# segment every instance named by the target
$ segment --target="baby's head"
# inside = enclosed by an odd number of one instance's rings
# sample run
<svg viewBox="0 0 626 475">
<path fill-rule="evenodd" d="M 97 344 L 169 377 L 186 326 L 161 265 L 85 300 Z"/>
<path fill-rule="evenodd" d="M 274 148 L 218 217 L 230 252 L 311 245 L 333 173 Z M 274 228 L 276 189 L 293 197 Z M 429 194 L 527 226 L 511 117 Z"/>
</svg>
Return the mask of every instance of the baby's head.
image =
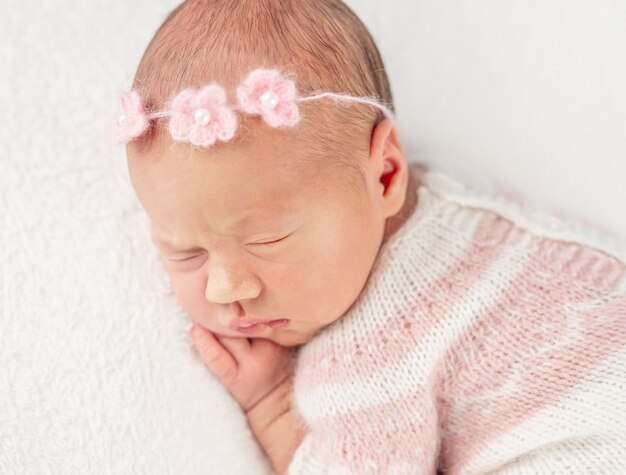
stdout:
<svg viewBox="0 0 626 475">
<path fill-rule="evenodd" d="M 300 120 L 294 127 L 271 127 L 258 116 L 238 114 L 236 136 L 206 148 L 172 139 L 165 117 L 155 120 L 145 134 L 127 144 L 129 174 L 138 197 L 152 223 L 153 239 L 181 306 L 195 322 L 220 335 L 270 339 L 283 346 L 295 346 L 309 341 L 316 332 L 338 319 L 354 303 L 365 284 L 382 243 L 390 233 L 390 219 L 405 207 L 409 169 L 393 123 L 376 107 L 356 102 L 340 103 L 324 98 L 299 103 Z M 198 89 L 213 82 L 225 88 L 228 104 L 234 103 L 237 89 L 249 72 L 258 68 L 277 69 L 295 82 L 299 96 L 309 96 L 322 91 L 374 98 L 392 108 L 392 97 L 381 57 L 367 29 L 348 7 L 337 0 L 188 0 L 171 13 L 150 43 L 138 67 L 133 86 L 141 95 L 148 110 L 163 110 L 177 93 L 186 88 Z M 246 331 L 234 329 L 255 320 L 288 320 L 288 325 L 257 325 Z"/>
</svg>

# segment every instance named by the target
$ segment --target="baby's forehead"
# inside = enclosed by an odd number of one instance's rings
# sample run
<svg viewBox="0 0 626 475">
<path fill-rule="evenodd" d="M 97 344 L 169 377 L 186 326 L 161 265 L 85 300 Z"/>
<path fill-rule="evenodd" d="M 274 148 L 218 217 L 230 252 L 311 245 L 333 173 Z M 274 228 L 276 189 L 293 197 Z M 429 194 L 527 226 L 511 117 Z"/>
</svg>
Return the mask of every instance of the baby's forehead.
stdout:
<svg viewBox="0 0 626 475">
<path fill-rule="evenodd" d="M 195 147 L 189 144 L 177 142 L 168 135 L 167 130 L 158 134 L 158 140 L 152 139 L 149 150 L 130 144 L 127 150 L 130 174 L 179 173 L 185 168 L 199 171 L 206 166 L 218 173 L 220 168 L 239 169 L 244 175 L 249 171 L 264 174 L 272 174 L 289 172 L 295 178 L 303 179 L 305 175 L 320 172 L 316 167 L 327 168 L 337 161 L 337 155 L 343 155 L 352 147 L 346 139 L 347 135 L 343 135 L 338 131 L 332 129 L 332 135 L 322 129 L 316 122 L 318 117 L 315 111 L 307 110 L 305 118 L 296 128 L 273 128 L 261 123 L 254 117 L 241 117 L 240 122 L 241 133 L 228 142 L 220 142 L 209 148 Z M 168 125 L 160 122 L 160 128 Z M 342 150 L 336 151 L 338 144 Z"/>
<path fill-rule="evenodd" d="M 222 205 L 213 204 L 205 205 L 204 194 L 189 195 L 189 200 L 161 202 L 148 202 L 147 212 L 149 217 L 151 236 L 153 241 L 166 247 L 183 249 L 193 247 L 192 242 L 203 236 L 234 237 L 247 237 L 270 233 L 288 231 L 304 224 L 307 214 L 320 205 L 313 206 L 311 195 L 297 194 L 282 196 L 278 199 L 266 196 L 262 198 L 263 189 L 259 189 L 260 193 L 255 200 L 249 200 L 236 191 L 232 196 L 226 196 Z"/>
<path fill-rule="evenodd" d="M 297 129 L 276 129 L 260 124 L 253 118 L 242 119 L 242 134 L 231 142 L 219 144 L 208 149 L 199 148 L 165 139 L 151 149 L 150 153 L 129 153 L 129 170 L 134 187 L 142 202 L 155 215 L 174 214 L 171 201 L 181 200 L 175 205 L 184 209 L 183 198 L 195 190 L 197 196 L 188 198 L 189 202 L 201 200 L 235 211 L 253 209 L 257 215 L 273 219 L 290 210 L 282 204 L 294 202 L 296 207 L 304 196 L 310 202 L 326 199 L 334 193 L 337 200 L 362 187 L 356 162 L 367 159 L 354 153 L 353 148 L 337 130 L 326 131 L 307 115 Z M 275 210 L 275 214 L 265 212 Z"/>
</svg>

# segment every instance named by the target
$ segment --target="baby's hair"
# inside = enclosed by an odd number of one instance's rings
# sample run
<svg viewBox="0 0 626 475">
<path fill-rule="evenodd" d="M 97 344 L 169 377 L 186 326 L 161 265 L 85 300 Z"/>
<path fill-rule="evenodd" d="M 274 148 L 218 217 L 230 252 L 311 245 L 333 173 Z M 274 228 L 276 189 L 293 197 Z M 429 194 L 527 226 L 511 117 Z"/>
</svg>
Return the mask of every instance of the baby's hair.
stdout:
<svg viewBox="0 0 626 475">
<path fill-rule="evenodd" d="M 339 0 L 187 0 L 169 14 L 150 42 L 138 66 L 132 87 L 141 93 L 148 110 L 161 110 L 180 89 L 187 87 L 199 87 L 216 80 L 231 94 L 249 70 L 263 67 L 279 69 L 295 81 L 301 95 L 309 95 L 322 91 L 372 98 L 395 112 L 391 90 L 380 53 L 368 29 L 347 5 Z M 311 155 L 327 160 L 329 166 L 339 163 L 362 175 L 360 162 L 354 158 L 355 152 L 354 137 L 363 137 L 358 146 L 361 152 L 369 149 L 371 128 L 385 117 L 381 110 L 370 106 L 354 103 L 342 105 L 330 100 L 319 100 L 302 104 L 303 117 L 309 126 L 298 125 L 293 132 Z M 127 145 L 140 154 L 147 152 L 154 143 L 164 140 L 168 133 L 165 121 L 157 121 L 147 133 Z"/>
</svg>

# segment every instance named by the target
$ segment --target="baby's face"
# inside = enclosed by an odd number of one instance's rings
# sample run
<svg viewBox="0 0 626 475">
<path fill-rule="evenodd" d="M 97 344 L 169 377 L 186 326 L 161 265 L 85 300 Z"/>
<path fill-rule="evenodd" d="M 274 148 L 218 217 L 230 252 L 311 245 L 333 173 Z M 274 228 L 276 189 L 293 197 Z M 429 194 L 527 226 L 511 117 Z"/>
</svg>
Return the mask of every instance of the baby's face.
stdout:
<svg viewBox="0 0 626 475">
<path fill-rule="evenodd" d="M 194 151 L 183 145 L 171 145 L 156 156 L 129 156 L 129 170 L 135 190 L 152 223 L 153 239 L 179 302 L 194 322 L 220 335 L 270 339 L 283 346 L 295 346 L 309 341 L 316 331 L 338 319 L 353 303 L 364 286 L 380 246 L 386 217 L 369 184 L 361 185 L 362 193 L 335 167 L 323 167 L 324 160 L 333 160 L 332 155 L 320 161 L 308 171 L 299 171 L 290 167 L 289 160 L 295 160 L 296 147 L 275 136 L 270 140 L 255 141 L 252 145 L 224 145 L 218 152 Z M 233 328 L 257 320 L 288 320 L 286 326 L 258 325 L 244 332 Z"/>
</svg>

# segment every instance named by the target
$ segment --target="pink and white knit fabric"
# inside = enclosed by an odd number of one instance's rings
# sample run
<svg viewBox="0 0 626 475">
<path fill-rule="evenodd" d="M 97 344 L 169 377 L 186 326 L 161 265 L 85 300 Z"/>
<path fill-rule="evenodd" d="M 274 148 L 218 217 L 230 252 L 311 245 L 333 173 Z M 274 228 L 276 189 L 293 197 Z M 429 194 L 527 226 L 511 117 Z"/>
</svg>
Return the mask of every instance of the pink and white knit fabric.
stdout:
<svg viewBox="0 0 626 475">
<path fill-rule="evenodd" d="M 348 474 L 626 474 L 626 253 L 620 241 L 500 198 L 473 191 L 446 175 L 429 171 L 421 179 L 418 207 L 401 229 L 383 246 L 364 290 L 349 311 L 299 350 L 292 402 L 309 430 L 289 467 L 289 475 Z"/>
</svg>

